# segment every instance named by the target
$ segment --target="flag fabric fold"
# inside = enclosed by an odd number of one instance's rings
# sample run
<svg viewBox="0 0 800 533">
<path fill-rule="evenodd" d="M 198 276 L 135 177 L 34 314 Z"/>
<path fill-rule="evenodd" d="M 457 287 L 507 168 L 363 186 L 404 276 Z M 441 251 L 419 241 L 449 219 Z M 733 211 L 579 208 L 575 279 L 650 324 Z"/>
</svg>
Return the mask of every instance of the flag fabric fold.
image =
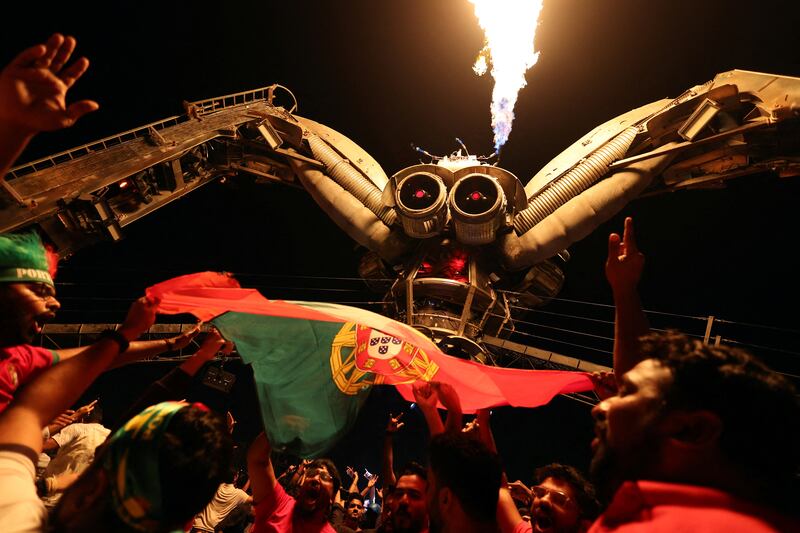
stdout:
<svg viewBox="0 0 800 533">
<path fill-rule="evenodd" d="M 428 338 L 414 328 L 370 311 L 331 303 L 267 300 L 257 290 L 241 288 L 236 280 L 224 274 L 204 272 L 174 278 L 148 288 L 147 295 L 159 299 L 159 312 L 166 314 L 189 313 L 204 321 L 212 321 L 226 339 L 233 341 L 244 361 L 253 367 L 265 427 L 274 446 L 284 445 L 303 456 L 314 456 L 322 453 L 350 428 L 372 385 L 394 385 L 406 400 L 413 401 L 411 385 L 416 380 L 447 382 L 459 393 L 464 412 L 504 405 L 533 408 L 546 404 L 557 394 L 590 390 L 593 385 L 585 372 L 524 370 L 487 366 L 446 355 Z"/>
</svg>

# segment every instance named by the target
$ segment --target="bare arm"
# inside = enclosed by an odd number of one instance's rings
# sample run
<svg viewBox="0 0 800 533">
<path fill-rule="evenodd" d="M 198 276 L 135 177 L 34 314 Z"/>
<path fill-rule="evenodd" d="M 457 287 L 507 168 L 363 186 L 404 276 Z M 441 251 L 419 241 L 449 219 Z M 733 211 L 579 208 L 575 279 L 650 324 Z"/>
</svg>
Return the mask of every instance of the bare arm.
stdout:
<svg viewBox="0 0 800 533">
<path fill-rule="evenodd" d="M 360 493 L 362 498 L 366 497 L 369 492 L 370 494 L 370 499 L 374 501 L 374 494 L 375 488 L 374 488 L 379 476 L 375 475 L 369 479 L 367 484 L 364 489 Z"/>
<path fill-rule="evenodd" d="M 145 341 L 137 341 L 131 342 L 128 349 L 116 359 L 107 369 L 110 370 L 138 361 L 151 358 L 164 353 L 182 349 L 187 346 L 199 333 L 199 329 L 193 329 L 193 330 L 171 338 Z M 60 360 L 65 360 L 75 356 L 82 352 L 86 347 L 70 348 L 57 350 Z"/>
<path fill-rule="evenodd" d="M 463 415 L 459 397 L 456 391 L 450 384 L 442 382 L 434 382 L 430 384 L 435 390 L 440 401 L 447 411 L 447 415 L 445 425 L 445 431 L 449 433 L 461 433 Z"/>
<path fill-rule="evenodd" d="M 225 341 L 217 329 L 210 330 L 200 347 L 194 355 L 181 364 L 179 368 L 192 377 L 202 368 L 204 364 L 213 359 L 221 350 L 225 355 L 230 354 L 233 348 L 233 343 Z"/>
<path fill-rule="evenodd" d="M 636 244 L 632 220 L 629 216 L 625 221 L 624 232 L 621 240 L 618 234 L 610 234 L 608 244 L 608 256 L 605 268 L 607 278 L 611 287 L 616 307 L 615 316 L 615 334 L 613 364 L 615 375 L 617 379 L 641 361 L 639 350 L 639 337 L 649 332 L 649 325 L 643 311 L 637 287 L 644 265 L 644 255 L 639 252 Z"/>
<path fill-rule="evenodd" d="M 481 409 L 477 411 L 477 417 L 479 437 L 481 441 L 489 450 L 498 454 L 496 445 L 491 428 L 490 421 L 490 409 Z"/>
<path fill-rule="evenodd" d="M 386 428 L 383 444 L 382 463 L 382 475 L 384 479 L 384 485 L 390 485 L 392 486 L 396 484 L 396 479 L 393 467 L 393 441 L 394 435 L 405 423 L 400 421 L 404 413 L 400 413 L 396 417 L 390 414 L 390 418 Z"/>
<path fill-rule="evenodd" d="M 77 356 L 62 363 L 48 368 L 27 384 L 21 388 L 16 398 L 0 416 L 0 444 L 22 445 L 40 454 L 42 448 L 42 428 L 59 414 L 76 401 L 85 390 L 119 353 L 119 345 L 111 339 L 102 339 Z M 119 330 L 128 340 L 134 339 L 153 324 L 157 303 L 140 297 L 131 307 L 125 322 Z"/>
<path fill-rule="evenodd" d="M 428 425 L 431 436 L 444 432 L 444 428 L 437 407 L 438 397 L 434 388 L 430 383 L 418 381 L 413 384 L 412 389 L 416 403 L 422 412 Z"/>
<path fill-rule="evenodd" d="M 357 471 L 351 467 L 348 466 L 346 472 L 350 476 L 352 481 L 347 491 L 351 493 L 358 492 L 358 481 L 359 477 Z"/>
<path fill-rule="evenodd" d="M 512 533 L 518 524 L 522 522 L 522 518 L 507 488 L 501 488 L 499 494 L 496 517 L 500 533 Z"/>
<path fill-rule="evenodd" d="M 277 482 L 270 456 L 271 450 L 271 446 L 264 432 L 262 432 L 253 442 L 250 446 L 247 453 L 248 471 L 253 500 L 256 505 L 262 501 L 273 497 Z"/>
</svg>

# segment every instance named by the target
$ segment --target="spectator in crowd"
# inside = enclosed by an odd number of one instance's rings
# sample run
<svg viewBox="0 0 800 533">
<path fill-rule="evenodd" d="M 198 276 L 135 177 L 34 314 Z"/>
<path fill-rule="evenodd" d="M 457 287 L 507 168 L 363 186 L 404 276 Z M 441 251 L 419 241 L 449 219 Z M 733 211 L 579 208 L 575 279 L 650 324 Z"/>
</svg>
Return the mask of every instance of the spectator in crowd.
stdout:
<svg viewBox="0 0 800 533">
<path fill-rule="evenodd" d="M 211 501 L 200 513 L 195 516 L 192 526 L 192 533 L 208 532 L 213 533 L 221 522 L 236 509 L 240 507 L 247 509 L 251 509 L 252 497 L 243 490 L 236 487 L 233 479 L 226 479 L 218 488 Z"/>
<path fill-rule="evenodd" d="M 55 435 L 64 428 L 80 420 L 94 408 L 98 400 L 94 400 L 88 404 L 82 406 L 75 410 L 69 409 L 59 415 L 46 426 L 43 428 L 42 435 L 43 441 L 46 442 L 51 436 Z M 36 466 L 36 474 L 37 482 L 43 475 L 45 470 L 51 459 L 49 455 L 43 452 L 39 454 L 39 459 Z"/>
<path fill-rule="evenodd" d="M 364 503 L 364 497 L 358 493 L 351 493 L 345 501 L 344 510 L 343 525 L 356 532 L 361 531 L 361 524 L 365 514 L 366 510 Z"/>
<path fill-rule="evenodd" d="M 37 489 L 47 508 L 53 508 L 62 494 L 58 489 L 64 490 L 67 485 L 61 477 L 66 475 L 73 480 L 93 462 L 96 450 L 108 437 L 110 430 L 102 425 L 103 410 L 101 404 L 95 403 L 91 411 L 75 423 L 70 424 L 54 435 L 43 442 L 44 451 L 56 453 L 37 482 Z"/>
<path fill-rule="evenodd" d="M 255 513 L 254 533 L 275 532 L 290 532 L 296 529 L 308 533 L 312 532 L 335 533 L 334 529 L 328 520 L 335 494 L 339 490 L 341 483 L 337 469 L 329 459 L 316 459 L 305 467 L 296 498 L 288 495 L 277 481 L 270 456 L 271 446 L 265 434 L 261 433 L 249 447 L 247 458 Z"/>
<path fill-rule="evenodd" d="M 243 490 L 236 487 L 237 475 L 232 470 L 227 479 L 220 484 L 211 501 L 193 520 L 191 533 L 197 533 L 214 532 L 219 524 L 224 521 L 226 517 L 241 507 L 246 509 L 247 515 L 252 509 L 252 497 Z M 226 411 L 226 427 L 228 434 L 231 436 L 236 422 L 231 412 Z"/>
<path fill-rule="evenodd" d="M 503 474 L 499 458 L 480 441 L 459 433 L 443 433 L 432 438 L 429 447 L 429 460 L 427 500 L 431 531 L 468 533 L 475 532 L 499 532 L 496 517 L 499 491 Z"/>
<path fill-rule="evenodd" d="M 384 501 L 384 506 L 387 510 L 388 515 L 385 519 L 383 529 L 395 533 L 421 533 L 429 530 L 429 521 L 426 497 L 428 486 L 428 474 L 424 467 L 413 462 L 405 466 L 399 474 L 395 485 Z"/>
<path fill-rule="evenodd" d="M 800 409 L 795 389 L 781 376 L 744 351 L 724 346 L 711 346 L 674 332 L 649 334 L 637 339 L 636 334 L 646 327 L 636 289 L 642 270 L 643 257 L 636 248 L 631 218 L 626 220 L 623 237 L 611 234 L 606 271 L 617 306 L 614 365 L 619 388 L 618 394 L 606 399 L 593 409 L 596 437 L 593 442 L 592 472 L 601 488 L 614 497 L 610 505 L 591 528 L 589 532 L 664 530 L 689 531 L 746 531 L 755 532 L 800 530 L 797 520 L 778 510 L 796 506 L 800 443 Z"/>
<path fill-rule="evenodd" d="M 181 402 L 163 402 L 147 408 L 116 431 L 97 453 L 94 463 L 65 492 L 51 517 L 51 531 L 58 532 L 111 531 L 118 532 L 158 532 L 182 529 L 207 505 L 232 468 L 232 441 L 226 429 L 224 418 L 201 404 Z"/>
<path fill-rule="evenodd" d="M 573 467 L 560 464 L 551 464 L 537 469 L 534 474 L 534 485 L 529 491 L 529 510 L 530 522 L 524 522 L 508 490 L 504 488 L 500 491 L 497 517 L 499 526 L 502 533 L 546 532 L 551 533 L 585 533 L 599 514 L 599 504 L 593 486 Z"/>
</svg>

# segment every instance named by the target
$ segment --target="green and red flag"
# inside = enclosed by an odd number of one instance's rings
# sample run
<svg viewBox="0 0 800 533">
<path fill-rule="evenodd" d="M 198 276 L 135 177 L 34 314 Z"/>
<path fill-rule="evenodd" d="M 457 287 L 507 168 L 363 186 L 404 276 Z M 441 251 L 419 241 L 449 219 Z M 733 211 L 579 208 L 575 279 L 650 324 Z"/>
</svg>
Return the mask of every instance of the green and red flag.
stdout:
<svg viewBox="0 0 800 533">
<path fill-rule="evenodd" d="M 147 294 L 160 299 L 159 312 L 167 314 L 190 313 L 204 321 L 211 321 L 227 339 L 233 341 L 244 361 L 252 365 L 265 428 L 274 446 L 286 446 L 303 456 L 315 456 L 323 453 L 350 428 L 372 385 L 394 385 L 405 399 L 413 401 L 411 384 L 418 380 L 447 382 L 459 393 L 464 412 L 503 405 L 535 407 L 547 404 L 556 394 L 591 390 L 592 384 L 586 373 L 570 371 L 521 370 L 487 366 L 446 355 L 428 338 L 414 328 L 381 315 L 357 308 L 329 303 L 269 300 L 253 289 L 241 288 L 236 280 L 223 274 L 205 272 L 175 278 L 148 288 Z"/>
</svg>

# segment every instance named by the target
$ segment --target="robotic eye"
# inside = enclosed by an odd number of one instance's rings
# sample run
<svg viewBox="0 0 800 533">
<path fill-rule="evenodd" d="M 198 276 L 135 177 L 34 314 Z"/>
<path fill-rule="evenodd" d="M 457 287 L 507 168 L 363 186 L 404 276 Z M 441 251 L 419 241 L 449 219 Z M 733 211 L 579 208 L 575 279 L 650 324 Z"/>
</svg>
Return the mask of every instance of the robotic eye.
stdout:
<svg viewBox="0 0 800 533">
<path fill-rule="evenodd" d="M 405 232 L 409 236 L 417 238 L 426 238 L 436 235 L 441 232 L 447 220 L 447 192 L 443 181 L 436 175 L 424 172 L 418 172 L 405 177 L 399 182 L 395 193 L 397 210 Z"/>
<path fill-rule="evenodd" d="M 485 244 L 493 241 L 497 230 L 504 222 L 506 200 L 503 190 L 497 180 L 487 175 L 477 173 L 466 176 L 457 182 L 451 190 L 449 202 L 457 238 L 461 242 L 467 244 Z"/>
</svg>

